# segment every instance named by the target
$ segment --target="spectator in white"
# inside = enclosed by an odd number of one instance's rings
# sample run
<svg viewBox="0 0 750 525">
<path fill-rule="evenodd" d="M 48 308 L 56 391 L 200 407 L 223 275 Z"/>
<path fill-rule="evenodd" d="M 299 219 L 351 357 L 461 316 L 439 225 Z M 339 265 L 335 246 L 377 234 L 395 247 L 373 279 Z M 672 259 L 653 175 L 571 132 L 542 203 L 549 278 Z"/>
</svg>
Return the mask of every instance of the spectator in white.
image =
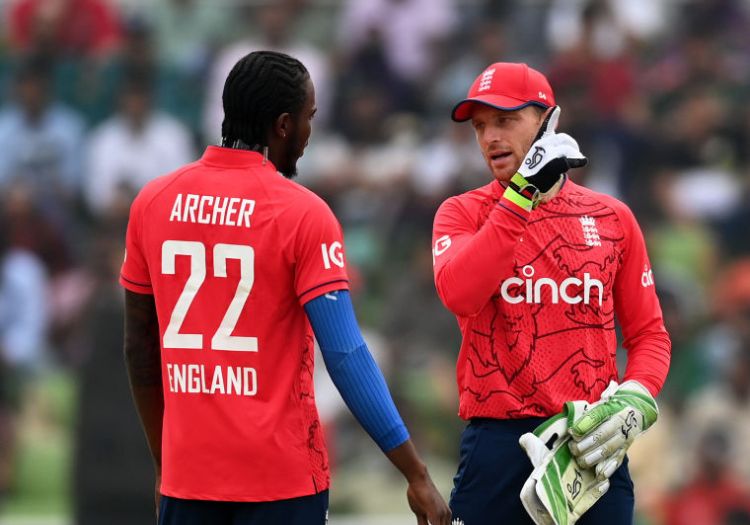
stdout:
<svg viewBox="0 0 750 525">
<path fill-rule="evenodd" d="M 119 112 L 91 132 L 87 149 L 87 170 L 84 190 L 86 201 L 92 211 L 98 215 L 105 214 L 122 205 L 127 206 L 138 190 L 151 180 L 189 162 L 194 156 L 192 139 L 186 127 L 174 118 L 153 108 L 150 79 L 140 76 L 131 76 L 122 87 Z"/>
<path fill-rule="evenodd" d="M 55 207 L 69 203 L 77 194 L 80 188 L 81 166 L 81 146 L 83 142 L 84 123 L 81 117 L 73 111 L 52 100 L 50 81 L 50 71 L 47 63 L 40 59 L 30 59 L 20 65 L 15 80 L 15 100 L 0 110 L 0 190 L 5 190 L 12 184 L 19 181 L 31 188 L 36 195 Z"/>
<path fill-rule="evenodd" d="M 294 2 L 281 1 L 267 3 L 260 6 L 249 6 L 243 7 L 247 25 L 258 24 L 258 33 L 239 40 L 222 49 L 217 55 L 211 72 L 207 81 L 206 102 L 204 113 L 204 141 L 213 144 L 218 143 L 221 135 L 221 123 L 223 119 L 222 94 L 225 80 L 232 67 L 243 57 L 253 51 L 266 50 L 282 52 L 298 59 L 306 66 L 314 85 L 317 111 L 315 117 L 318 127 L 325 124 L 330 111 L 331 101 L 331 87 L 330 68 L 327 56 L 309 42 L 291 40 L 290 33 L 295 23 L 298 12 Z"/>
<path fill-rule="evenodd" d="M 416 85 L 431 72 L 434 64 L 436 45 L 447 38 L 455 27 L 457 12 L 454 0 L 347 0 L 343 8 L 340 23 L 340 48 L 347 53 L 355 54 L 359 47 L 366 45 L 373 32 L 377 32 L 382 40 L 385 54 L 393 70 L 404 80 Z"/>
<path fill-rule="evenodd" d="M 17 423 L 22 401 L 25 380 L 41 363 L 48 323 L 47 305 L 47 277 L 42 263 L 30 252 L 9 245 L 4 228 L 0 230 L 0 505 L 12 485 Z M 0 219 L 0 226 L 7 223 Z"/>
</svg>

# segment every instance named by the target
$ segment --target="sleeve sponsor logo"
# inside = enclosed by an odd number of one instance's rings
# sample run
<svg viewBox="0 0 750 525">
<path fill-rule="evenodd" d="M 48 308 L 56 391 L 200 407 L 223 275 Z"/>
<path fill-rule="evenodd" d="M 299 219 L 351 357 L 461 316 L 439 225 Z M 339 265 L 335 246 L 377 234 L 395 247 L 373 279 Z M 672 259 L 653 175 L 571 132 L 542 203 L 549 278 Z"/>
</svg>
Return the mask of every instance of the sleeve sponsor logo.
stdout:
<svg viewBox="0 0 750 525">
<path fill-rule="evenodd" d="M 449 235 L 444 235 L 436 240 L 435 245 L 433 251 L 434 256 L 436 257 L 444 253 L 451 245 L 451 239 Z"/>
<path fill-rule="evenodd" d="M 325 269 L 331 269 L 333 264 L 341 268 L 344 268 L 344 262 L 343 247 L 340 241 L 335 241 L 329 247 L 325 242 L 321 246 L 322 256 Z"/>
<path fill-rule="evenodd" d="M 652 269 L 647 266 L 644 266 L 644 271 L 641 275 L 641 283 L 642 287 L 646 288 L 655 284 L 654 279 L 653 273 Z"/>
</svg>

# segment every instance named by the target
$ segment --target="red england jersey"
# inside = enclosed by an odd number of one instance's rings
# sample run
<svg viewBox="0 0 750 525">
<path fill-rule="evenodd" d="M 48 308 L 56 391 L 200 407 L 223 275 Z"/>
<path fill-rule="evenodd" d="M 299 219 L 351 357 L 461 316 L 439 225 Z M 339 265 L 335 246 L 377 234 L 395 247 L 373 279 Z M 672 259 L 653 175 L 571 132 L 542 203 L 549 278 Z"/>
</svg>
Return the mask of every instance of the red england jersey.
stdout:
<svg viewBox="0 0 750 525">
<path fill-rule="evenodd" d="M 445 305 L 456 315 L 463 337 L 456 370 L 460 400 L 459 414 L 462 418 L 487 417 L 502 419 L 552 415 L 561 411 L 564 401 L 582 399 L 594 402 L 612 379 L 617 380 L 615 318 L 620 323 L 628 356 L 625 378 L 638 380 L 656 396 L 664 383 L 670 359 L 670 341 L 665 329 L 642 234 L 630 210 L 617 199 L 593 192 L 568 180 L 555 198 L 529 213 L 503 197 L 504 188 L 497 181 L 443 202 L 435 218 L 433 236 L 434 273 L 437 290 Z"/>
<path fill-rule="evenodd" d="M 200 160 L 146 185 L 132 204 L 126 244 L 127 252 L 119 282 L 134 293 L 154 294 L 159 323 L 165 407 L 162 448 L 162 494 L 179 498 L 236 501 L 263 501 L 292 498 L 319 492 L 329 487 L 328 459 L 315 404 L 313 386 L 313 333 L 302 304 L 324 293 L 348 288 L 341 229 L 327 205 L 315 194 L 284 177 L 258 153 L 211 146 Z"/>
</svg>

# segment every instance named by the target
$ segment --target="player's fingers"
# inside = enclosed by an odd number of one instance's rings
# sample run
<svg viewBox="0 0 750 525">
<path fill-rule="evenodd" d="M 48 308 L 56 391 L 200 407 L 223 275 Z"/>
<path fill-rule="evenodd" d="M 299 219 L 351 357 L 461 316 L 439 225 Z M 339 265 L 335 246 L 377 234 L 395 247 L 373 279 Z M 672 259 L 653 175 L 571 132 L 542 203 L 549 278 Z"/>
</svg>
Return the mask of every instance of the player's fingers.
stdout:
<svg viewBox="0 0 750 525">
<path fill-rule="evenodd" d="M 602 495 L 606 493 L 610 487 L 610 483 L 609 479 L 606 479 L 595 485 L 594 490 L 600 495 Z"/>
<path fill-rule="evenodd" d="M 566 160 L 569 168 L 571 169 L 583 167 L 588 163 L 588 159 L 585 157 L 575 158 L 567 157 Z"/>
<path fill-rule="evenodd" d="M 577 462 L 581 467 L 586 468 L 596 465 L 603 461 L 607 460 L 615 455 L 625 444 L 625 440 L 623 434 L 615 434 L 611 438 L 595 448 L 591 451 L 576 457 Z"/>
<path fill-rule="evenodd" d="M 450 509 L 446 506 L 443 508 L 439 509 L 436 513 L 429 516 L 429 523 L 432 525 L 450 525 L 451 515 Z"/>
<path fill-rule="evenodd" d="M 616 457 L 608 460 L 597 465 L 595 471 L 597 480 L 605 480 L 610 478 L 618 468 L 620 464 L 620 457 Z"/>
<path fill-rule="evenodd" d="M 571 425 L 568 432 L 577 440 L 581 440 L 604 423 L 611 417 L 611 410 L 605 405 L 601 405 L 591 409 Z"/>
<path fill-rule="evenodd" d="M 578 438 L 574 438 L 569 445 L 571 452 L 575 455 L 582 455 L 593 449 L 603 443 L 608 441 L 620 431 L 616 421 L 611 420 L 605 422 Z"/>
<path fill-rule="evenodd" d="M 576 456 L 583 456 L 600 447 L 605 444 L 613 450 L 620 447 L 626 440 L 619 428 L 616 421 L 608 421 L 597 428 L 587 436 L 579 441 L 571 441 L 569 447 L 572 453 Z"/>
<path fill-rule="evenodd" d="M 557 127 L 561 110 L 559 106 L 555 106 L 551 112 L 547 116 L 542 126 L 543 133 L 554 133 Z"/>
</svg>

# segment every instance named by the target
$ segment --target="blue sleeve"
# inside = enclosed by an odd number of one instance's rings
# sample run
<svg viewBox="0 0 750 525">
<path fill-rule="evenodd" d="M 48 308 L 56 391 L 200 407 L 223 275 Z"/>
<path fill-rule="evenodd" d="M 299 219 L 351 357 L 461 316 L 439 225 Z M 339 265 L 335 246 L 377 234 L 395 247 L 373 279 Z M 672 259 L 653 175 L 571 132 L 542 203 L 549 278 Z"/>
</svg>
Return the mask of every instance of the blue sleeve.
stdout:
<svg viewBox="0 0 750 525">
<path fill-rule="evenodd" d="M 329 374 L 347 405 L 362 426 L 382 450 L 386 452 L 404 443 L 410 436 L 395 406 L 384 378 L 368 349 L 361 335 L 348 291 L 343 290 L 322 295 L 306 303 L 304 307 L 320 347 Z"/>
</svg>

